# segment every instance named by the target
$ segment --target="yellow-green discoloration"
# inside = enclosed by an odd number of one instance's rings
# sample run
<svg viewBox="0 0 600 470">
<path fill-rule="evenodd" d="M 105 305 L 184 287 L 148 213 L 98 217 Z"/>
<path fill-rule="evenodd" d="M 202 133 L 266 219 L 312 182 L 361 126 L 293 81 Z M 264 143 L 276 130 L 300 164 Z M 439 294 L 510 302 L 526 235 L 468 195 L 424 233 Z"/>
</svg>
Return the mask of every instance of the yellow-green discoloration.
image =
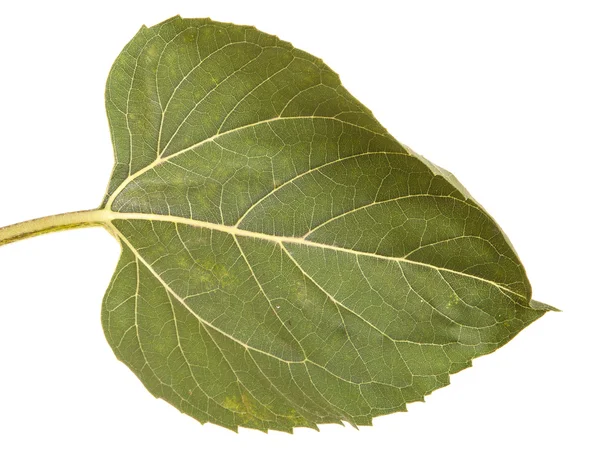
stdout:
<svg viewBox="0 0 600 470">
<path fill-rule="evenodd" d="M 224 265 L 215 263 L 208 261 L 206 261 L 200 264 L 205 273 L 201 279 L 210 289 L 219 288 L 223 288 L 231 285 L 235 278 Z"/>
<path fill-rule="evenodd" d="M 455 307 L 455 306 L 460 304 L 461 300 L 456 293 L 453 293 L 450 299 L 446 305 L 446 308 L 450 308 Z"/>
<path fill-rule="evenodd" d="M 241 395 L 229 396 L 222 401 L 222 406 L 241 416 L 241 423 L 245 425 L 251 424 L 256 426 L 261 424 L 265 421 L 273 421 L 277 417 L 271 410 L 261 404 L 246 392 L 242 392 Z M 278 417 L 289 420 L 289 424 L 293 427 L 315 427 L 294 409 L 289 409 L 286 414 L 281 415 Z"/>
<path fill-rule="evenodd" d="M 261 404 L 245 391 L 243 391 L 240 395 L 226 397 L 223 401 L 222 405 L 226 408 L 240 415 L 243 424 L 248 424 L 259 425 L 265 421 L 272 421 L 274 416 L 265 406 Z"/>
</svg>

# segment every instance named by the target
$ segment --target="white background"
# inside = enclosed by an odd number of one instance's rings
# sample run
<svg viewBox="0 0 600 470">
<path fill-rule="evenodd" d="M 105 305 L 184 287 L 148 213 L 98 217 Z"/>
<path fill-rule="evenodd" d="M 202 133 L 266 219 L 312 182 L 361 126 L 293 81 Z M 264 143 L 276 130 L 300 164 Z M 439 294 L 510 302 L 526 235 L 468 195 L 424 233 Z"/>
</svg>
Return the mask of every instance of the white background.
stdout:
<svg viewBox="0 0 600 470">
<path fill-rule="evenodd" d="M 400 140 L 439 165 L 452 171 L 507 232 L 526 266 L 537 299 L 560 307 L 564 312 L 547 314 L 494 354 L 476 360 L 473 367 L 452 377 L 452 385 L 409 407 L 409 412 L 375 419 L 372 429 L 323 425 L 320 433 L 302 428 L 293 435 L 242 430 L 237 434 L 212 425 L 201 425 L 151 395 L 113 354 L 103 336 L 100 321 L 101 300 L 119 255 L 118 243 L 100 228 L 51 234 L 0 248 L 0 469 L 199 468 L 221 465 L 231 468 L 462 468 L 600 468 L 599 456 L 591 447 L 598 444 L 599 321 L 598 188 L 600 148 L 600 15 L 593 1 L 411 2 L 324 2 L 196 1 L 120 2 L 3 2 L 0 8 L 0 140 L 0 226 L 36 217 L 99 206 L 114 161 L 103 102 L 104 82 L 114 58 L 143 23 L 150 26 L 176 14 L 253 25 L 319 57 L 340 74 L 344 84 Z"/>
</svg>

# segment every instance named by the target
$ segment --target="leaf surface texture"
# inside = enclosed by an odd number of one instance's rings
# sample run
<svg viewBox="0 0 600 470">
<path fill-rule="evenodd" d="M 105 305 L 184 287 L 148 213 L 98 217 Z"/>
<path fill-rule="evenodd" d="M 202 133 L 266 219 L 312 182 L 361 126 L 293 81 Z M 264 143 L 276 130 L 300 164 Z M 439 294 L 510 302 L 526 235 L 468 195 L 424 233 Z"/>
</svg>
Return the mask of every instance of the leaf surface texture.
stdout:
<svg viewBox="0 0 600 470">
<path fill-rule="evenodd" d="M 346 421 L 354 425 L 368 425 L 375 416 L 403 410 L 410 403 L 449 383 L 449 375 L 469 366 L 473 358 L 495 351 L 551 307 L 531 301 L 531 289 L 520 260 L 501 229 L 450 173 L 439 168 L 396 141 L 362 104 L 349 94 L 337 77 L 322 61 L 252 27 L 176 17 L 151 28 L 142 28 L 118 57 L 107 81 L 106 102 L 116 162 L 103 207 L 117 213 L 111 228 L 122 244 L 122 255 L 103 304 L 103 326 L 115 354 L 132 369 L 150 391 L 196 419 L 230 428 L 291 431 L 294 427 Z"/>
</svg>

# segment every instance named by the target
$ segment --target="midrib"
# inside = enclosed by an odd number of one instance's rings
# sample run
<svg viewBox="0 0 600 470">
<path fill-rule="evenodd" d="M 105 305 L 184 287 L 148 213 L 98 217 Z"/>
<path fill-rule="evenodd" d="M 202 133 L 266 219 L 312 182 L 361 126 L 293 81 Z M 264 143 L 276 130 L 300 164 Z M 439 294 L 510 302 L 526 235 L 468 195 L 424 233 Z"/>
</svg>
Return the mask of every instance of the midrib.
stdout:
<svg viewBox="0 0 600 470">
<path fill-rule="evenodd" d="M 404 257 L 395 257 L 360 251 L 338 246 L 315 242 L 304 238 L 273 235 L 241 229 L 235 226 L 231 226 L 170 215 L 114 212 L 106 209 L 97 211 L 103 213 L 101 219 L 105 221 L 120 220 L 142 220 L 174 223 L 213 230 L 229 234 L 238 237 L 246 237 L 263 240 L 274 243 L 284 243 L 342 252 L 358 256 L 364 256 L 394 262 L 425 267 L 442 272 L 446 272 L 474 279 L 492 285 L 505 292 L 526 300 L 525 296 L 491 280 L 454 270 L 408 259 Z"/>
</svg>

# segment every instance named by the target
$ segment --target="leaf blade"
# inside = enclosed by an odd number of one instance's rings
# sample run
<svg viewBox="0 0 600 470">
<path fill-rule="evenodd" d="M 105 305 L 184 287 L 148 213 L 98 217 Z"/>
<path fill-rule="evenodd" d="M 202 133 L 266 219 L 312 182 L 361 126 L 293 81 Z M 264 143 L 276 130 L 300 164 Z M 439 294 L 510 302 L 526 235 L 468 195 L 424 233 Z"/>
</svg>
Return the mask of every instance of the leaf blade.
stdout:
<svg viewBox="0 0 600 470">
<path fill-rule="evenodd" d="M 152 392 L 198 420 L 235 429 L 239 426 L 290 431 L 295 427 L 345 421 L 355 425 L 370 424 L 373 417 L 398 410 L 449 383 L 449 374 L 470 366 L 472 359 L 497 349 L 549 308 L 531 301 L 531 290 L 523 267 L 504 233 L 449 172 L 442 170 L 397 142 L 365 108 L 341 86 L 338 76 L 320 60 L 254 28 L 177 17 L 150 28 L 142 28 L 117 59 L 107 82 L 107 108 L 117 163 L 102 207 L 112 212 L 112 227 L 123 247 L 123 255 L 103 304 L 103 324 L 111 347 Z"/>
</svg>

